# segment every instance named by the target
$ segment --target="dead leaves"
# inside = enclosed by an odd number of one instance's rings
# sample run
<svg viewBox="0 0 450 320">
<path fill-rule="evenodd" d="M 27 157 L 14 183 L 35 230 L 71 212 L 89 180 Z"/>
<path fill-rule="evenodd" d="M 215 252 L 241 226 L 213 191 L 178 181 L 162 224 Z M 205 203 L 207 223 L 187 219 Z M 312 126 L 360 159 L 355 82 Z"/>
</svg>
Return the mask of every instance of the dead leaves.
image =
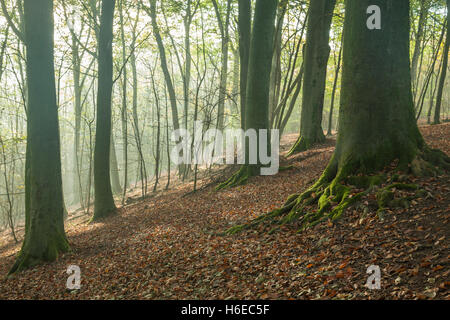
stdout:
<svg viewBox="0 0 450 320">
<path fill-rule="evenodd" d="M 73 251 L 52 264 L 40 266 L 21 274 L 14 279 L 0 282 L 0 299 L 36 298 L 41 299 L 436 299 L 449 298 L 449 228 L 450 183 L 448 175 L 432 179 L 419 179 L 413 183 L 421 185 L 430 196 L 418 199 L 409 209 L 399 208 L 386 212 L 384 222 L 380 222 L 372 206 L 374 198 L 364 199 L 366 210 L 348 210 L 343 219 L 334 223 L 322 224 L 299 235 L 296 226 L 285 226 L 283 230 L 271 235 L 252 230 L 232 237 L 223 237 L 218 234 L 239 221 L 248 221 L 251 217 L 281 206 L 289 195 L 304 190 L 322 173 L 334 149 L 327 145 L 319 154 L 316 150 L 308 151 L 312 156 L 299 155 L 288 160 L 298 169 L 280 173 L 274 177 L 254 178 L 248 185 L 217 193 L 209 189 L 185 196 L 191 186 L 185 186 L 129 206 L 118 216 L 98 225 L 74 224 L 67 228 Z M 72 293 L 65 291 L 66 269 L 69 264 L 79 265 L 82 272 L 82 289 Z M 366 269 L 373 264 L 381 266 L 382 290 L 371 291 L 364 287 L 367 278 Z M 431 128 L 426 128 L 428 140 L 449 152 L 450 125 L 446 125 L 447 137 L 432 135 Z M 0 273 L 5 274 L 13 261 L 10 248 L 0 247 Z"/>
</svg>

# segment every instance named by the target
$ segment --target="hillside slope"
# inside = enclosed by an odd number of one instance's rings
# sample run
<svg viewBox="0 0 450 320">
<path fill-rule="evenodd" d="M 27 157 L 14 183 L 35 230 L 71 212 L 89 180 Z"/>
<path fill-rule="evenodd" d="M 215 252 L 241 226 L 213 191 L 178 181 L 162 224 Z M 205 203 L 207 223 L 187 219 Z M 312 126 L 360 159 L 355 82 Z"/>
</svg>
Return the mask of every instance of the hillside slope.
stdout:
<svg viewBox="0 0 450 320">
<path fill-rule="evenodd" d="M 121 209 L 118 216 L 97 224 L 87 225 L 88 216 L 70 220 L 66 229 L 72 250 L 55 263 L 39 266 L 9 279 L 0 279 L 0 299 L 278 299 L 449 299 L 450 173 L 434 178 L 412 180 L 429 194 L 412 202 L 410 208 L 389 210 L 382 221 L 376 214 L 376 209 L 350 208 L 337 224 L 321 225 L 298 235 L 296 225 L 286 226 L 280 231 L 270 235 L 262 230 L 252 230 L 227 238 L 218 234 L 238 222 L 243 222 L 283 204 L 288 195 L 305 190 L 321 173 L 333 152 L 334 140 L 328 140 L 325 144 L 288 160 L 293 169 L 272 177 L 259 177 L 252 179 L 248 185 L 215 193 L 212 186 L 198 193 L 186 195 L 191 189 L 191 185 L 182 186 L 144 201 L 131 204 Z M 420 128 L 429 144 L 450 154 L 450 124 Z M 11 266 L 20 247 L 9 242 L 0 246 L 0 274 L 5 275 Z M 69 265 L 79 265 L 82 273 L 82 289 L 71 293 L 65 289 L 67 277 L 66 270 Z M 371 291 L 364 287 L 367 279 L 366 270 L 371 265 L 378 265 L 381 270 L 381 290 Z"/>
</svg>

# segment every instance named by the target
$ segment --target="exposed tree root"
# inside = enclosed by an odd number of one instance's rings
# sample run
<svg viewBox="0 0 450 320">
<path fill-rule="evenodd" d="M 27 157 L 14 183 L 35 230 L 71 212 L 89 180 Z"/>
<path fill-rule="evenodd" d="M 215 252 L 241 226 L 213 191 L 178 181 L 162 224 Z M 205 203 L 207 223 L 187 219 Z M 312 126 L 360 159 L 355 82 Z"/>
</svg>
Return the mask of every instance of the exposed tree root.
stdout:
<svg viewBox="0 0 450 320">
<path fill-rule="evenodd" d="M 258 175 L 257 174 L 258 167 L 254 165 L 247 166 L 249 165 L 245 165 L 234 174 L 226 181 L 220 184 L 216 187 L 216 191 L 220 191 L 226 189 L 233 188 L 238 186 L 245 185 L 250 177 Z M 292 164 L 288 166 L 280 167 L 279 172 L 291 170 L 295 168 Z"/>
<path fill-rule="evenodd" d="M 103 210 L 101 214 L 97 212 L 97 214 L 94 214 L 94 215 L 89 222 L 90 224 L 94 224 L 95 223 L 100 222 L 110 217 L 117 215 L 118 211 L 117 208 L 113 208 L 109 210 Z"/>
<path fill-rule="evenodd" d="M 322 133 L 322 137 L 321 137 L 316 141 L 312 141 L 302 136 L 300 136 L 296 142 L 287 154 L 288 157 L 298 153 L 306 151 L 310 149 L 313 145 L 317 143 L 321 143 L 325 141 L 325 135 L 324 137 Z"/>
<path fill-rule="evenodd" d="M 52 262 L 56 260 L 60 254 L 68 252 L 70 249 L 68 242 L 65 236 L 59 233 L 55 233 L 55 237 L 46 240 L 50 243 L 30 243 L 30 241 L 25 240 L 23 247 L 19 254 L 15 263 L 9 272 L 7 276 L 11 276 L 17 273 L 39 264 L 43 262 Z"/>
<path fill-rule="evenodd" d="M 334 221 L 342 217 L 346 209 L 356 204 L 365 196 L 372 192 L 376 192 L 378 208 L 378 216 L 382 218 L 384 211 L 391 207 L 408 207 L 411 200 L 423 196 L 425 192 L 416 185 L 399 182 L 403 176 L 396 174 L 389 179 L 384 175 L 352 175 L 356 171 L 353 165 L 347 165 L 338 170 L 334 156 L 329 165 L 319 180 L 309 189 L 303 193 L 291 195 L 283 207 L 261 216 L 248 223 L 230 228 L 224 233 L 230 235 L 267 223 L 275 226 L 270 232 L 274 232 L 283 225 L 297 221 L 300 225 L 300 232 L 327 220 Z M 441 169 L 449 169 L 450 158 L 440 151 L 432 150 L 427 148 L 411 161 L 409 167 L 409 172 L 416 176 L 435 174 Z M 395 198 L 394 190 L 415 191 L 415 196 L 403 198 Z"/>
<path fill-rule="evenodd" d="M 252 165 L 244 165 L 226 181 L 225 182 L 220 184 L 216 187 L 216 191 L 220 191 L 221 190 L 243 185 L 247 183 L 248 179 L 252 176 L 254 176 L 257 169 L 257 167 Z"/>
<path fill-rule="evenodd" d="M 414 175 L 419 176 L 431 176 L 439 173 L 442 169 L 446 170 L 450 170 L 450 157 L 446 155 L 446 154 L 439 150 L 433 149 L 426 147 L 423 151 L 418 154 L 413 160 L 410 165 L 411 171 Z"/>
</svg>

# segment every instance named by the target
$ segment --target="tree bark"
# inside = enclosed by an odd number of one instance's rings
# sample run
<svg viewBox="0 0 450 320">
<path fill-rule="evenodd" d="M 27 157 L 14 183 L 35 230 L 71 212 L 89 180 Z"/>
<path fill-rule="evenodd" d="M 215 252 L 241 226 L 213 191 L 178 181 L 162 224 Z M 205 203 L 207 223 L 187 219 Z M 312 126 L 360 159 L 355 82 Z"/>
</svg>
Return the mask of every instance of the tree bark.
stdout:
<svg viewBox="0 0 450 320">
<path fill-rule="evenodd" d="M 241 128 L 244 129 L 245 127 L 245 112 L 246 96 L 248 73 L 249 55 L 250 51 L 251 31 L 251 0 L 239 0 L 239 14 L 238 19 L 239 33 L 239 37 L 240 67 L 240 97 L 241 119 Z"/>
<path fill-rule="evenodd" d="M 329 40 L 330 31 L 333 14 L 336 2 L 335 0 L 319 0 L 311 2 L 309 16 L 304 60 L 305 70 L 303 88 L 303 94 L 300 136 L 296 143 L 289 152 L 290 155 L 307 150 L 314 144 L 323 142 L 325 138 L 322 127 L 323 107 L 326 83 L 327 67 L 330 53 Z"/>
<path fill-rule="evenodd" d="M 441 107 L 442 103 L 443 93 L 446 78 L 447 74 L 449 49 L 450 49 L 450 0 L 447 0 L 447 30 L 446 41 L 444 46 L 444 50 L 442 56 L 443 61 L 442 66 L 439 84 L 438 91 L 436 99 L 436 103 L 434 119 L 434 124 L 439 124 L 440 122 Z"/>
<path fill-rule="evenodd" d="M 102 7 L 100 27 L 98 41 L 98 78 L 97 111 L 96 134 L 94 156 L 94 172 L 95 204 L 94 215 L 91 221 L 96 221 L 102 218 L 115 214 L 117 210 L 115 205 L 111 187 L 110 170 L 110 159 L 112 94 L 113 80 L 113 56 L 112 52 L 113 32 L 113 24 L 115 4 L 115 0 L 102 0 Z"/>
<path fill-rule="evenodd" d="M 28 125 L 26 179 L 26 217 L 25 238 L 19 255 L 9 274 L 14 273 L 43 262 L 56 260 L 59 255 L 69 250 L 69 246 L 64 229 L 64 205 L 62 188 L 61 163 L 58 111 L 56 100 L 54 59 L 54 41 L 53 0 L 24 0 L 25 36 L 25 41 L 27 48 L 27 72 L 28 98 L 27 117 Z"/>
<path fill-rule="evenodd" d="M 259 135 L 259 130 L 269 130 L 269 96 L 271 65 L 273 54 L 273 42 L 275 30 L 275 19 L 277 10 L 278 0 L 271 0 L 256 3 L 253 29 L 250 50 L 247 88 L 245 109 L 246 113 L 245 120 L 246 118 L 245 130 L 254 129 Z M 227 181 L 221 184 L 217 188 L 218 190 L 231 187 L 245 183 L 249 177 L 259 174 L 260 164 L 249 164 L 249 147 L 246 143 L 246 164 L 235 174 Z M 261 147 L 260 142 L 258 138 L 258 144 L 256 149 L 258 154 Z M 270 141 L 267 141 L 268 145 L 266 150 L 270 150 Z"/>
</svg>

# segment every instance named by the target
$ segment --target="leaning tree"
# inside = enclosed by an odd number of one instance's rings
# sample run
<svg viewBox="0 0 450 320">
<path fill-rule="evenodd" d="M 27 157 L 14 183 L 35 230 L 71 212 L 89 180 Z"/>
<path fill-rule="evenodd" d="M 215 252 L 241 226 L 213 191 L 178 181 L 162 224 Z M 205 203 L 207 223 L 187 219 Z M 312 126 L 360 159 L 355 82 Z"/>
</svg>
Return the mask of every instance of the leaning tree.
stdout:
<svg viewBox="0 0 450 320">
<path fill-rule="evenodd" d="M 344 29 L 344 46 L 342 90 L 338 137 L 335 151 L 327 167 L 317 182 L 304 193 L 290 196 L 283 207 L 260 217 L 246 225 L 233 227 L 229 232 L 233 233 L 268 220 L 274 220 L 280 224 L 300 219 L 302 228 L 306 228 L 328 219 L 338 219 L 345 209 L 356 202 L 376 185 L 387 184 L 383 189 L 387 191 L 394 187 L 414 187 L 410 185 L 395 183 L 389 185 L 382 170 L 395 164 L 395 171 L 408 172 L 417 176 L 433 174 L 440 168 L 450 169 L 450 158 L 441 151 L 429 149 L 422 136 L 415 121 L 411 82 L 411 72 L 409 60 L 410 5 L 408 0 L 346 0 L 346 15 Z M 381 29 L 368 29 L 367 18 L 367 10 L 372 5 L 379 6 L 381 17 Z M 365 191 L 355 195 L 351 193 L 353 184 Z M 312 205 L 318 207 L 309 212 Z"/>
</svg>

